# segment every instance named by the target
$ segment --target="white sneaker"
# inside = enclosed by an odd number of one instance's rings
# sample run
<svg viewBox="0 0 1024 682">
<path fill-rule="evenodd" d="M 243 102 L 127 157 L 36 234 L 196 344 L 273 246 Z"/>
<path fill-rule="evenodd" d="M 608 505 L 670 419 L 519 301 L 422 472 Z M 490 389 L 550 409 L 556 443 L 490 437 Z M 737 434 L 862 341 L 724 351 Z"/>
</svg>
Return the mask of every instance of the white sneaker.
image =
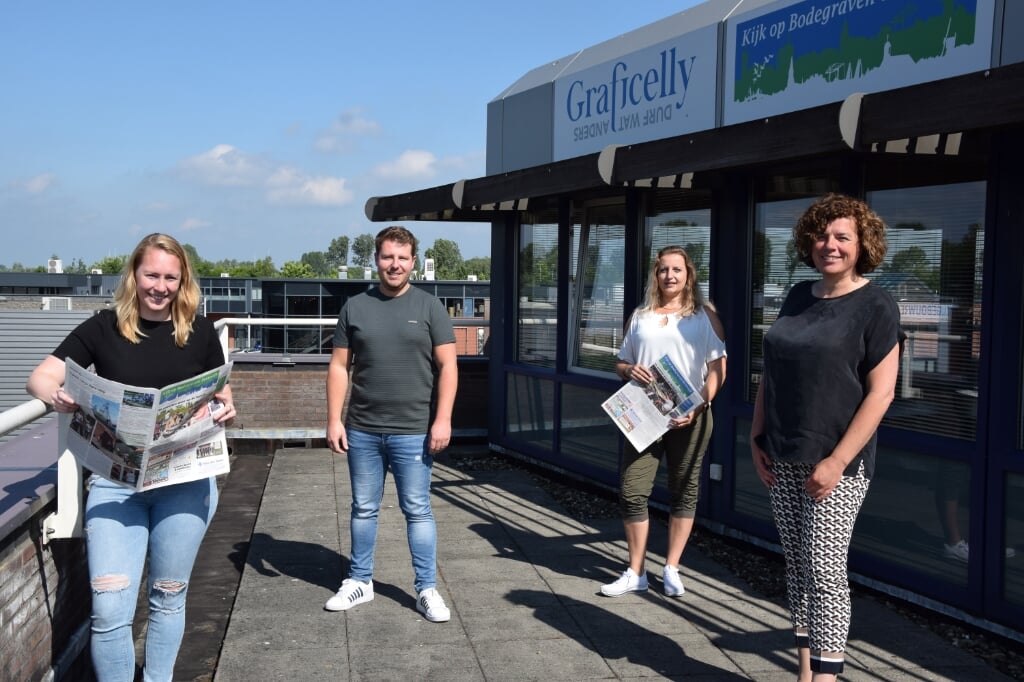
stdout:
<svg viewBox="0 0 1024 682">
<path fill-rule="evenodd" d="M 969 558 L 969 546 L 966 541 L 962 540 L 953 545 L 944 544 L 944 554 L 948 557 L 966 563 Z M 1015 549 L 1007 547 L 1004 552 L 1005 559 L 1015 558 L 1016 554 Z"/>
<path fill-rule="evenodd" d="M 417 609 L 429 622 L 446 622 L 450 620 L 450 611 L 439 592 L 434 588 L 428 588 L 419 592 L 416 604 Z"/>
<path fill-rule="evenodd" d="M 365 583 L 348 577 L 342 583 L 341 587 L 334 596 L 327 600 L 324 606 L 325 610 L 332 611 L 342 611 L 347 610 L 359 604 L 373 600 L 374 594 L 372 581 Z"/>
<path fill-rule="evenodd" d="M 967 563 L 969 558 L 969 547 L 967 542 L 962 540 L 952 545 L 943 543 L 945 557 L 966 563 Z"/>
<path fill-rule="evenodd" d="M 617 580 L 612 583 L 601 586 L 600 590 L 603 595 L 612 597 L 619 596 L 631 592 L 642 592 L 648 590 L 648 582 L 646 574 L 639 576 L 630 568 L 627 568 Z"/>
<path fill-rule="evenodd" d="M 666 565 L 663 572 L 663 586 L 665 596 L 672 597 L 677 597 L 682 596 L 685 592 L 684 585 L 680 577 L 678 567 L 670 565 Z"/>
</svg>

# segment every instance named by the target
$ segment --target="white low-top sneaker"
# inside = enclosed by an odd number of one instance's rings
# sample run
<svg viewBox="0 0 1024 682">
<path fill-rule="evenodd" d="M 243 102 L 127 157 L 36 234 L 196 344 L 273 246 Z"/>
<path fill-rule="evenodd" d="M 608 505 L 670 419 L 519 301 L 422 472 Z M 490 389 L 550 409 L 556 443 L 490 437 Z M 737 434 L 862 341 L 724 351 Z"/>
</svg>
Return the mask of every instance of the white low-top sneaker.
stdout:
<svg viewBox="0 0 1024 682">
<path fill-rule="evenodd" d="M 663 572 L 663 587 L 665 596 L 676 597 L 682 596 L 685 592 L 685 588 L 683 582 L 680 577 L 678 567 L 670 565 L 666 565 Z"/>
<path fill-rule="evenodd" d="M 631 568 L 627 568 L 617 580 L 609 584 L 604 585 L 599 589 L 603 595 L 614 597 L 633 592 L 640 592 L 648 590 L 648 582 L 646 574 L 638 576 Z"/>
<path fill-rule="evenodd" d="M 419 592 L 416 604 L 417 609 L 429 622 L 446 622 L 450 620 L 450 611 L 439 592 L 434 588 L 428 588 Z"/>
<path fill-rule="evenodd" d="M 327 600 L 324 606 L 325 610 L 332 611 L 342 611 L 347 610 L 359 604 L 373 600 L 374 594 L 372 581 L 365 583 L 347 577 L 343 582 L 340 588 L 334 596 Z"/>
</svg>

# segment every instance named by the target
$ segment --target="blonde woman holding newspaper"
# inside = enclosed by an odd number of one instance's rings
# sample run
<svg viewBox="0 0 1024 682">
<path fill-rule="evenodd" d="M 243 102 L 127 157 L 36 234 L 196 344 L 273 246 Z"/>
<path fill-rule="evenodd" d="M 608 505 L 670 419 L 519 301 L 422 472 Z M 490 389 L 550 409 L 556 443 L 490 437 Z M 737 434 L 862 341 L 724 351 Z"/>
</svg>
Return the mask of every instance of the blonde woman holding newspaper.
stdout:
<svg viewBox="0 0 1024 682">
<path fill-rule="evenodd" d="M 98 682 L 130 682 L 137 677 L 132 625 L 145 562 L 149 561 L 145 586 L 149 605 L 143 677 L 147 682 L 170 682 L 185 626 L 185 601 L 193 563 L 217 504 L 217 486 L 213 477 L 141 491 L 93 476 L 85 510 L 85 532 L 92 597 L 90 650 L 95 675 Z M 82 322 L 32 373 L 26 387 L 29 393 L 51 405 L 56 412 L 73 413 L 79 406 L 63 388 L 67 371 L 65 360 L 70 358 L 82 367 L 94 366 L 98 376 L 133 386 L 158 388 L 218 367 L 226 361 L 211 320 L 196 314 L 202 296 L 185 251 L 178 241 L 165 234 L 150 234 L 137 245 L 127 261 L 114 297 L 114 306 Z M 215 397 L 224 405 L 213 419 L 222 423 L 236 416 L 229 385 Z"/>
<path fill-rule="evenodd" d="M 671 597 L 683 596 L 685 589 L 679 574 L 679 562 L 693 527 L 698 495 L 702 459 L 711 437 L 713 422 L 710 406 L 726 377 L 726 351 L 722 325 L 713 308 L 703 300 L 693 263 L 682 247 L 669 245 L 658 251 L 650 270 L 644 303 L 634 311 L 627 326 L 615 370 L 621 379 L 647 385 L 655 379 L 649 367 L 667 355 L 689 382 L 701 395 L 704 402 L 683 417 L 672 419 L 665 435 L 640 452 L 626 441 L 620 484 L 620 501 L 629 555 L 629 566 L 615 582 L 601 586 L 602 594 L 612 597 L 646 590 L 648 586 L 645 563 L 649 524 L 648 504 L 660 460 L 664 454 L 668 468 L 668 480 L 671 497 L 668 546 L 663 574 L 664 593 Z"/>
</svg>

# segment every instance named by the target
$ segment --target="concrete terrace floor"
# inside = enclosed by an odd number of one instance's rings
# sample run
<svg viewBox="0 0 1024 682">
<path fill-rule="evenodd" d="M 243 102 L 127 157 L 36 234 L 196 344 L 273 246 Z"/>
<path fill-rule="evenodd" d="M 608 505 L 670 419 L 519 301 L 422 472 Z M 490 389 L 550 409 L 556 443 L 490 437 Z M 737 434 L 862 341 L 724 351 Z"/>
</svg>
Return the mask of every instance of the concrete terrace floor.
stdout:
<svg viewBox="0 0 1024 682">
<path fill-rule="evenodd" d="M 283 449 L 271 456 L 239 455 L 223 487 L 219 511 L 207 536 L 190 587 L 188 627 L 174 678 L 220 682 L 256 682 L 266 680 L 611 680 L 636 678 L 776 682 L 795 680 L 795 656 L 785 606 L 755 593 L 744 582 L 691 546 L 683 557 L 687 594 L 678 600 L 664 597 L 659 590 L 666 528 L 652 522 L 648 567 L 651 590 L 612 599 L 599 595 L 598 588 L 622 571 L 626 549 L 619 520 L 575 521 L 525 472 L 516 470 L 461 472 L 445 465 L 443 455 L 434 468 L 433 504 L 438 528 L 438 587 L 453 612 L 450 623 L 427 623 L 415 609 L 404 521 L 389 477 L 381 516 L 375 571 L 375 599 L 346 612 L 330 613 L 321 608 L 346 575 L 348 551 L 349 486 L 346 460 L 323 449 Z M 844 681 L 1009 680 L 998 671 L 872 600 L 855 597 L 853 624 Z"/>
</svg>

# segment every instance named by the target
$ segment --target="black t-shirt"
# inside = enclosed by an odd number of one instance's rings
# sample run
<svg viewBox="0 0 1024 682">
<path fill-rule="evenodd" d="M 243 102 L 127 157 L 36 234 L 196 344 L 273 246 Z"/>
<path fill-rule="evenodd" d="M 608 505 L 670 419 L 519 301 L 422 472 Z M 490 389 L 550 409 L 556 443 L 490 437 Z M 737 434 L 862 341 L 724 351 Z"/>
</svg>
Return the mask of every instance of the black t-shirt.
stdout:
<svg viewBox="0 0 1024 682">
<path fill-rule="evenodd" d="M 814 464 L 829 456 L 844 434 L 865 396 L 867 376 L 903 338 L 898 307 L 887 291 L 869 283 L 843 296 L 827 299 L 815 298 L 812 293 L 812 281 L 798 283 L 788 295 L 775 322 L 764 336 L 764 368 L 765 450 L 772 459 Z M 862 460 L 867 478 L 873 477 L 876 445 L 875 434 L 844 472 L 853 476 Z"/>
<path fill-rule="evenodd" d="M 175 345 L 173 323 L 140 320 L 140 328 L 143 334 L 138 344 L 132 343 L 123 337 L 118 330 L 116 314 L 113 310 L 104 310 L 82 323 L 66 337 L 52 354 L 63 361 L 69 357 L 84 368 L 94 364 L 98 376 L 136 387 L 158 388 L 186 379 L 224 364 L 224 355 L 212 322 L 205 317 L 196 316 L 191 334 L 183 349 Z"/>
</svg>

